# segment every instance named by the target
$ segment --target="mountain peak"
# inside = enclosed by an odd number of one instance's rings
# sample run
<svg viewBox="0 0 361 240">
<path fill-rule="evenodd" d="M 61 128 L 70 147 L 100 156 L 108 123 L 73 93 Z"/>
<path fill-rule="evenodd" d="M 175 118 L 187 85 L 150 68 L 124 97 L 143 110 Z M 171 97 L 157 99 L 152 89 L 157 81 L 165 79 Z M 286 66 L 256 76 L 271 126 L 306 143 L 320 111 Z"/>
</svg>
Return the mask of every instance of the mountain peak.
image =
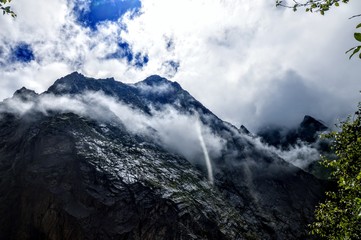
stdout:
<svg viewBox="0 0 361 240">
<path fill-rule="evenodd" d="M 176 91 L 183 90 L 181 86 L 177 82 L 173 82 L 165 78 L 158 75 L 151 75 L 144 80 L 136 83 L 135 86 L 148 87 L 152 87 L 167 86 L 171 86 L 172 89 Z"/>
<path fill-rule="evenodd" d="M 61 78 L 59 78 L 65 80 L 69 81 L 73 81 L 80 80 L 86 78 L 84 75 L 76 71 L 73 72 Z"/>
<path fill-rule="evenodd" d="M 87 77 L 80 73 L 76 72 L 73 72 L 55 81 L 55 83 L 51 86 L 50 86 L 47 92 L 50 92 L 56 94 L 72 94 L 81 93 L 87 90 L 92 91 L 105 90 L 101 88 L 104 85 L 125 85 L 120 82 L 116 82 L 114 78 L 96 79 Z"/>
<path fill-rule="evenodd" d="M 172 83 L 172 82 L 165 78 L 158 75 L 152 75 L 148 77 L 144 80 L 140 82 L 139 83 L 151 86 L 164 84 L 164 83 L 168 84 Z"/>
<path fill-rule="evenodd" d="M 30 90 L 25 87 L 23 87 L 15 91 L 14 95 L 24 94 L 25 93 L 30 93 L 31 92 L 36 93 L 32 90 Z"/>
<path fill-rule="evenodd" d="M 323 123 L 308 115 L 306 115 L 300 125 L 298 131 L 299 136 L 300 134 L 301 139 L 307 142 L 315 142 L 318 137 L 317 133 L 320 132 L 325 131 L 329 128 L 323 124 Z"/>
<path fill-rule="evenodd" d="M 252 133 L 243 125 L 241 125 L 239 129 L 240 132 L 248 135 Z"/>
<path fill-rule="evenodd" d="M 76 71 L 73 72 L 65 76 L 64 78 L 71 76 L 80 76 L 84 77 L 84 75 Z"/>
<path fill-rule="evenodd" d="M 23 87 L 15 91 L 15 94 L 14 92 L 13 97 L 19 98 L 24 101 L 27 101 L 38 95 L 35 91 L 27 89 L 26 87 Z"/>
<path fill-rule="evenodd" d="M 73 72 L 73 73 L 67 75 L 55 81 L 53 85 L 49 87 L 47 92 L 50 92 L 55 94 L 70 93 L 75 93 L 81 89 L 82 89 L 84 84 L 85 84 L 86 77 L 83 75 L 77 72 Z"/>
<path fill-rule="evenodd" d="M 326 127 L 323 123 L 308 115 L 305 115 L 303 120 L 300 125 L 301 128 L 311 128 L 316 131 L 322 131 L 327 129 L 327 125 Z"/>
</svg>

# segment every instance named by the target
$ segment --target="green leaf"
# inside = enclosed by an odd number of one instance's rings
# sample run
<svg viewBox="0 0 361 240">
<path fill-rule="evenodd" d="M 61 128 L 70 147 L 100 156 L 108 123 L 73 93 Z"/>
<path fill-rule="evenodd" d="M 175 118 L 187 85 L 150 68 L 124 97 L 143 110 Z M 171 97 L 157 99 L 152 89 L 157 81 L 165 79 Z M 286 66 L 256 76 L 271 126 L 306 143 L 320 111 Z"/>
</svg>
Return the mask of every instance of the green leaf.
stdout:
<svg viewBox="0 0 361 240">
<path fill-rule="evenodd" d="M 336 7 L 339 7 L 339 3 L 337 1 L 335 4 Z"/>
<path fill-rule="evenodd" d="M 354 37 L 357 41 L 361 42 L 361 33 L 354 33 Z"/>
<path fill-rule="evenodd" d="M 361 23 L 359 23 L 356 27 L 356 28 L 360 28 L 361 27 Z"/>
<path fill-rule="evenodd" d="M 351 59 L 358 51 L 359 53 L 359 51 L 361 48 L 361 46 L 358 46 L 357 48 L 356 46 L 353 52 L 350 56 L 349 59 Z"/>
</svg>

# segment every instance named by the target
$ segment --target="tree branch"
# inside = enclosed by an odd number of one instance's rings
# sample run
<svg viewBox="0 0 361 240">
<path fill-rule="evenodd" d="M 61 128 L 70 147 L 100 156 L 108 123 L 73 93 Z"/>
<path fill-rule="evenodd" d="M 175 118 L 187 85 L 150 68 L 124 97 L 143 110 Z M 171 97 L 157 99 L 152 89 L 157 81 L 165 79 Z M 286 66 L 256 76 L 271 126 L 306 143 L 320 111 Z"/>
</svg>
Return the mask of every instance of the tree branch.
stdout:
<svg viewBox="0 0 361 240">
<path fill-rule="evenodd" d="M 359 15 L 355 15 L 349 18 L 350 19 L 352 19 L 357 17 L 361 17 L 361 14 L 357 14 Z"/>
</svg>

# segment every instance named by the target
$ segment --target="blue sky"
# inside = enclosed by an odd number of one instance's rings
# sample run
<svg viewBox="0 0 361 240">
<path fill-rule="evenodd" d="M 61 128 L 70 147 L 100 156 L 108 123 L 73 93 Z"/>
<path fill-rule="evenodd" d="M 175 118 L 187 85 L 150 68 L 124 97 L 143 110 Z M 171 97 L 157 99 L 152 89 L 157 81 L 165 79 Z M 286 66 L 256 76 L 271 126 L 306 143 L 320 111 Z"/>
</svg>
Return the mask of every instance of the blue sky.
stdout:
<svg viewBox="0 0 361 240">
<path fill-rule="evenodd" d="M 136 16 L 139 12 L 141 7 L 141 2 L 138 0 L 93 0 L 88 2 L 86 6 L 78 7 L 81 1 L 75 1 L 75 4 L 73 8 L 73 12 L 75 16 L 78 23 L 84 27 L 89 28 L 96 33 L 98 25 L 107 22 L 118 22 L 119 18 L 120 20 L 124 14 L 128 13 L 132 17 Z M 130 45 L 120 37 L 119 38 L 116 49 L 111 53 L 106 56 L 106 59 L 125 59 L 127 63 L 137 68 L 142 68 L 148 63 L 149 59 L 146 53 L 137 52 L 133 52 Z"/>
<path fill-rule="evenodd" d="M 18 44 L 14 46 L 11 50 L 10 57 L 10 62 L 20 62 L 27 63 L 33 60 L 34 60 L 34 54 L 30 45 L 25 43 L 18 43 Z"/>
<path fill-rule="evenodd" d="M 98 78 L 113 77 L 117 80 L 130 83 L 139 81 L 153 74 L 159 74 L 179 83 L 206 106 L 220 117 L 236 125 L 244 124 L 252 130 L 264 124 L 275 123 L 290 125 L 298 123 L 306 113 L 331 123 L 345 116 L 356 108 L 361 87 L 359 76 L 360 61 L 355 58 L 349 61 L 345 51 L 357 44 L 352 36 L 359 19 L 347 19 L 361 11 L 361 1 L 355 1 L 342 6 L 323 17 L 317 14 L 309 14 L 276 8 L 273 1 L 255 0 L 109 0 L 40 0 L 36 1 L 14 0 L 12 5 L 18 16 L 15 20 L 7 16 L 0 16 L 0 99 L 10 97 L 14 91 L 24 86 L 39 92 L 46 90 L 55 80 L 73 71 L 78 71 L 88 76 Z"/>
<path fill-rule="evenodd" d="M 78 21 L 85 26 L 95 29 L 97 24 L 103 21 L 117 21 L 121 16 L 130 11 L 136 14 L 139 10 L 141 6 L 141 2 L 138 0 L 91 0 L 86 8 L 81 8 L 77 7 L 78 1 L 75 1 L 75 5 L 74 10 Z"/>
</svg>

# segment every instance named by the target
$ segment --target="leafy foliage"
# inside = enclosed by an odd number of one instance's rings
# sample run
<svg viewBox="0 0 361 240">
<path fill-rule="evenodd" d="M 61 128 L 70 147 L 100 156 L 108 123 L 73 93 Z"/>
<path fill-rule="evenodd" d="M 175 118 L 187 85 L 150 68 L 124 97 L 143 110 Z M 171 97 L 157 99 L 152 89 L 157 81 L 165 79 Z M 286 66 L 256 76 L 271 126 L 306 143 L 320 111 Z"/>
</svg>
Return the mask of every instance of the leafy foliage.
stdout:
<svg viewBox="0 0 361 240">
<path fill-rule="evenodd" d="M 345 4 L 350 2 L 350 0 L 309 0 L 301 2 L 296 0 L 292 0 L 293 4 L 290 5 L 286 3 L 289 1 L 277 0 L 276 1 L 276 6 L 279 6 L 293 9 L 293 11 L 297 11 L 298 8 L 305 8 L 306 12 L 318 12 L 322 15 L 323 15 L 333 7 L 333 6 L 338 7 L 340 6 L 340 3 L 345 3 Z M 355 54 L 356 54 L 360 52 L 359 57 L 361 60 L 361 45 L 358 45 L 354 47 L 349 49 L 346 53 L 346 54 L 351 53 L 349 57 L 350 60 Z M 361 43 L 361 33 L 355 31 L 354 36 L 355 40 L 356 40 Z M 361 23 L 356 26 L 356 28 L 361 28 Z M 361 16 L 361 13 L 360 15 L 356 15 L 351 17 L 352 18 Z"/>
<path fill-rule="evenodd" d="M 327 197 L 326 201 L 318 206 L 315 213 L 315 222 L 310 225 L 312 234 L 317 235 L 326 239 L 341 239 L 345 240 L 350 239 L 361 239 L 361 103 L 359 109 L 355 114 L 353 119 L 349 118 L 340 124 L 341 131 L 330 133 L 327 137 L 333 138 L 333 148 L 338 158 L 335 160 L 328 160 L 324 159 L 323 164 L 332 169 L 331 175 L 337 182 L 337 189 L 326 193 Z"/>
<path fill-rule="evenodd" d="M 10 6 L 7 6 L 7 4 L 8 4 L 12 1 L 10 0 L 0 0 L 0 10 L 4 11 L 3 12 L 3 15 L 7 14 L 11 15 L 14 19 L 16 16 L 16 14 L 12 11 Z"/>
<path fill-rule="evenodd" d="M 282 0 L 276 0 L 276 6 L 284 6 L 282 7 L 292 8 L 295 12 L 300 7 L 304 7 L 306 8 L 306 12 L 320 12 L 321 15 L 324 15 L 325 12 L 329 10 L 333 6 L 339 7 L 341 1 L 343 3 L 347 3 L 351 0 L 309 0 L 302 2 L 294 0 L 291 2 L 295 3 L 293 5 L 289 5 Z"/>
<path fill-rule="evenodd" d="M 348 50 L 346 53 L 348 53 L 352 51 L 352 52 L 349 58 L 351 59 L 353 56 L 361 50 L 361 45 L 357 45 L 359 46 L 356 46 Z M 357 32 L 354 33 L 354 38 L 359 42 L 361 42 L 361 33 Z M 361 28 L 361 23 L 357 25 L 356 28 Z M 359 57 L 361 60 L 361 54 L 360 52 Z"/>
</svg>

